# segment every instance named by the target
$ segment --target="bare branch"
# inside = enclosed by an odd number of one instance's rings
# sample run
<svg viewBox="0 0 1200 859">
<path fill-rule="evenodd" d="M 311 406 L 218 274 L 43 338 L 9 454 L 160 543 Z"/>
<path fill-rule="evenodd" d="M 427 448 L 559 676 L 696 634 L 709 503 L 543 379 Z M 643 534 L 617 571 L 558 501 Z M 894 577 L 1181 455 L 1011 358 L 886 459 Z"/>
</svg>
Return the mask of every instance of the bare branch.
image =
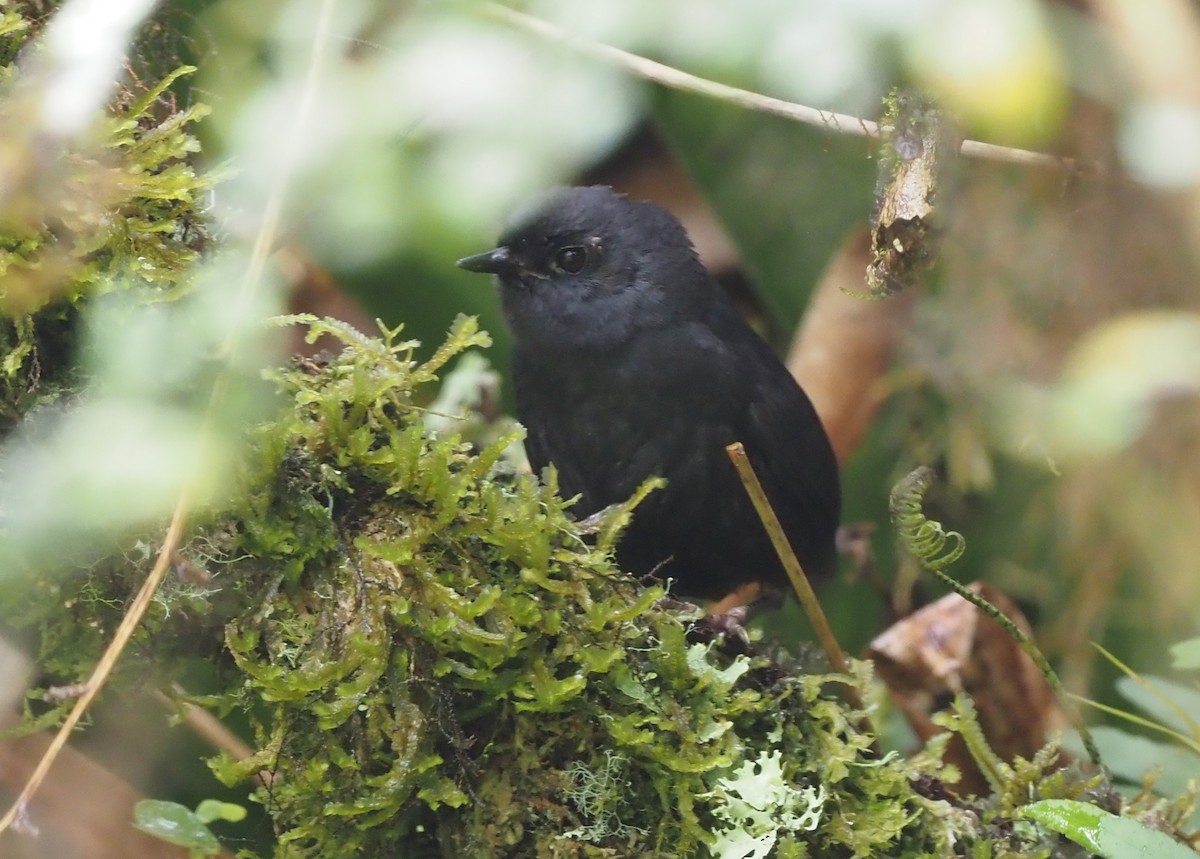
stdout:
<svg viewBox="0 0 1200 859">
<path fill-rule="evenodd" d="M 491 16 L 519 29 L 568 46 L 586 55 L 620 67 L 641 78 L 670 88 L 702 95 L 753 110 L 843 134 L 878 139 L 892 129 L 871 120 L 810 107 L 709 80 L 609 45 L 575 35 L 549 22 L 496 3 L 487 3 L 482 7 Z M 961 144 L 960 154 L 973 158 L 1087 174 L 1106 172 L 1101 164 L 967 139 Z"/>
<path fill-rule="evenodd" d="M 95 667 L 78 699 L 39 761 L 17 798 L 0 821 L 0 833 L 23 818 L 29 802 L 40 786 L 69 739 L 74 729 L 107 679 L 150 604 L 181 543 L 184 523 L 189 506 L 186 496 L 179 500 L 164 542 L 154 566 L 123 619 L 112 640 Z"/>
</svg>

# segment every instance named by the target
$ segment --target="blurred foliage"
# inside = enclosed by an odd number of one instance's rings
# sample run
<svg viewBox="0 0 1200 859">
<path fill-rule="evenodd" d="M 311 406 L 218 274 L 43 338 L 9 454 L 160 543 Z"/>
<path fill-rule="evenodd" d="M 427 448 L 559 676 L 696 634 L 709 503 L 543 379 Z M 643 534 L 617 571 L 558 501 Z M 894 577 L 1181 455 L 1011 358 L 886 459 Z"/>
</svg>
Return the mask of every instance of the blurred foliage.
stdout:
<svg viewBox="0 0 1200 859">
<path fill-rule="evenodd" d="M 7 135 L 0 144 L 0 162 L 5 168 L 0 184 L 0 311 L 0 335 L 4 358 L 0 371 L 0 433 L 7 433 L 24 413 L 56 399 L 63 384 L 78 386 L 78 298 L 94 299 L 111 291 L 142 291 L 143 301 L 169 299 L 190 278 L 205 238 L 204 196 L 216 177 L 198 172 L 189 159 L 199 148 L 190 129 L 208 110 L 202 103 L 177 111 L 167 93 L 173 82 L 196 69 L 182 66 L 142 93 L 126 93 L 95 130 L 96 143 L 46 163 L 34 136 L 37 104 L 14 59 L 34 27 L 13 10 L 0 23 L 0 54 L 9 58 L 0 71 L 0 125 L 24 132 Z"/>
<path fill-rule="evenodd" d="M 795 328 L 828 255 L 851 227 L 864 223 L 870 211 L 875 167 L 867 158 L 868 146 L 863 141 L 847 138 L 831 149 L 827 132 L 694 96 L 662 91 L 655 97 L 653 115 L 656 123 L 725 225 L 775 325 L 787 333 Z"/>
<path fill-rule="evenodd" d="M 73 154 L 58 164 L 63 173 L 50 177 L 36 169 L 33 142 L 11 137 L 2 156 L 15 172 L 27 172 L 31 185 L 6 188 L 0 272 L 5 278 L 4 311 L 13 316 L 27 314 L 60 296 L 69 299 L 85 289 L 94 294 L 136 283 L 163 289 L 180 284 L 196 261 L 203 238 L 203 199 L 216 177 L 198 174 L 188 157 L 199 149 L 189 127 L 209 111 L 202 103 L 182 111 L 160 103 L 174 81 L 196 69 L 187 66 L 177 69 L 107 119 L 96 132 L 102 142 L 90 152 Z M 9 84 L 19 90 L 5 102 L 0 121 L 10 127 L 36 127 L 32 117 L 21 114 L 35 105 L 21 103 L 19 74 Z M 57 295 L 44 289 L 51 282 L 62 292 Z"/>
<path fill-rule="evenodd" d="M 145 53 L 126 65 L 127 79 L 115 86 L 121 53 L 86 37 L 91 30 L 120 39 L 124 32 L 105 15 L 76 6 L 56 17 L 51 6 L 34 2 L 6 12 L 0 101 L 0 123 L 13 131 L 0 140 L 0 342 L 0 430 L 7 444 L 0 454 L 0 508 L 5 516 L 0 548 L 9 578 L 29 577 L 32 590 L 57 588 L 54 570 L 92 562 L 162 522 L 187 488 L 195 505 L 218 497 L 242 424 L 268 404 L 257 388 L 264 346 L 259 320 L 272 309 L 271 276 L 257 292 L 244 282 L 244 259 L 235 245 L 209 253 L 213 228 L 210 196 L 220 173 L 198 163 L 194 125 L 209 112 L 202 102 L 181 106 L 174 91 L 195 68 L 170 64 L 175 55 L 157 46 L 159 27 L 147 27 Z M 19 588 L 3 593 L 4 600 L 20 602 Z"/>
<path fill-rule="evenodd" d="M 1200 732 L 1200 695 L 1194 687 L 1166 678 L 1139 674 L 1112 654 L 1102 653 L 1124 675 L 1115 686 L 1122 699 L 1136 707 L 1136 712 L 1088 701 L 1096 708 L 1119 718 L 1122 727 L 1101 726 L 1094 732 L 1096 740 L 1119 786 L 1135 807 L 1147 806 L 1179 828 L 1200 829 Z M 1197 666 L 1177 658 L 1175 668 L 1194 673 Z M 1195 647 L 1200 638 L 1179 644 L 1177 648 Z"/>
</svg>

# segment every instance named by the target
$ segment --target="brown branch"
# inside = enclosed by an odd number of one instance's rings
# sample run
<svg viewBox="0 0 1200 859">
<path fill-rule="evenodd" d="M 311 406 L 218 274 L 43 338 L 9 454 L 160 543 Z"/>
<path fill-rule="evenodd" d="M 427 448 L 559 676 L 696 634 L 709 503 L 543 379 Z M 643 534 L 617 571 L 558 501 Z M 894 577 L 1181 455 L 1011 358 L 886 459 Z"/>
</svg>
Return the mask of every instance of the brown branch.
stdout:
<svg viewBox="0 0 1200 859">
<path fill-rule="evenodd" d="M 240 761 L 251 756 L 255 751 L 221 721 L 208 711 L 186 700 L 186 692 L 176 684 L 170 695 L 160 690 L 155 690 L 154 695 L 167 708 L 180 714 L 183 724 L 197 736 L 217 750 L 226 752 Z"/>
<path fill-rule="evenodd" d="M 850 671 L 848 661 L 836 638 L 812 587 L 757 476 L 741 442 L 734 442 L 725 448 L 786 572 L 800 603 L 810 620 L 818 639 L 834 670 L 839 673 L 849 675 Z M 863 730 L 872 733 L 862 698 L 854 684 L 846 683 L 846 696 L 852 706 L 863 713 Z"/>
<path fill-rule="evenodd" d="M 158 587 L 162 581 L 180 544 L 188 503 L 186 492 L 178 503 L 163 545 L 152 569 L 91 675 L 86 682 L 86 686 L 26 782 L 21 792 L 0 821 L 0 834 L 19 818 L 23 818 L 29 802 L 40 786 L 78 723 L 96 695 L 103 686 L 132 635 L 136 630 Z"/>
<path fill-rule="evenodd" d="M 507 24 L 549 40 L 565 44 L 581 53 L 622 68 L 643 79 L 674 89 L 701 95 L 756 111 L 848 135 L 878 139 L 893 129 L 867 119 L 814 108 L 706 79 L 612 46 L 573 34 L 545 20 L 519 12 L 501 4 L 488 2 L 482 6 L 486 13 Z M 961 145 L 960 153 L 968 157 L 1034 167 L 1058 169 L 1076 173 L 1091 174 L 1106 172 L 1101 164 L 966 139 Z"/>
<path fill-rule="evenodd" d="M 255 750 L 226 725 L 210 712 L 187 700 L 185 690 L 176 683 L 169 694 L 160 690 L 155 690 L 154 695 L 164 706 L 180 716 L 182 724 L 202 740 L 217 750 L 228 754 L 236 760 L 243 761 L 251 757 Z M 265 786 L 269 786 L 273 779 L 273 774 L 265 771 L 253 775 L 252 779 Z"/>
</svg>

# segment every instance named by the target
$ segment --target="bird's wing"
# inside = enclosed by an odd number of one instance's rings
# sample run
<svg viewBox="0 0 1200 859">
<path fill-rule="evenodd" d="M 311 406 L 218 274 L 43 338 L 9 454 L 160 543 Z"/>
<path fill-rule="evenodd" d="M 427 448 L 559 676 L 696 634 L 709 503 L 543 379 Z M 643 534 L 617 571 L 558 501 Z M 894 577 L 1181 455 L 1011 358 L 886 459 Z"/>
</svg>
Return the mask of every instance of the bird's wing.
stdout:
<svg viewBox="0 0 1200 859">
<path fill-rule="evenodd" d="M 737 351 L 738 374 L 743 383 L 740 389 L 746 400 L 734 428 L 747 453 L 793 546 L 808 572 L 818 578 L 831 575 L 836 565 L 835 536 L 840 517 L 840 483 L 836 459 L 819 418 L 808 397 L 764 342 L 748 331 L 755 340 Z"/>
</svg>

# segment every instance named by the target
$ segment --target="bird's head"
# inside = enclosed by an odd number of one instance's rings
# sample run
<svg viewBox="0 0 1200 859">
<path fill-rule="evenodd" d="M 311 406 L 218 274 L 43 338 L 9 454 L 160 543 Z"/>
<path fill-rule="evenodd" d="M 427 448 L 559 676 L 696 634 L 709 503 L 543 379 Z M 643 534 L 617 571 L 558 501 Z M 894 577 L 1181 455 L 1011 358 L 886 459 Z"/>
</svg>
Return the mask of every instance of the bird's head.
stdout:
<svg viewBox="0 0 1200 859">
<path fill-rule="evenodd" d="M 500 284 L 503 312 L 514 337 L 523 345 L 555 351 L 596 350 L 618 347 L 639 332 L 697 315 L 714 288 L 680 223 L 662 208 L 647 202 L 631 200 L 609 188 L 597 186 L 554 189 L 516 212 L 495 249 L 459 260 L 457 265 L 470 271 L 495 274 Z"/>
</svg>

